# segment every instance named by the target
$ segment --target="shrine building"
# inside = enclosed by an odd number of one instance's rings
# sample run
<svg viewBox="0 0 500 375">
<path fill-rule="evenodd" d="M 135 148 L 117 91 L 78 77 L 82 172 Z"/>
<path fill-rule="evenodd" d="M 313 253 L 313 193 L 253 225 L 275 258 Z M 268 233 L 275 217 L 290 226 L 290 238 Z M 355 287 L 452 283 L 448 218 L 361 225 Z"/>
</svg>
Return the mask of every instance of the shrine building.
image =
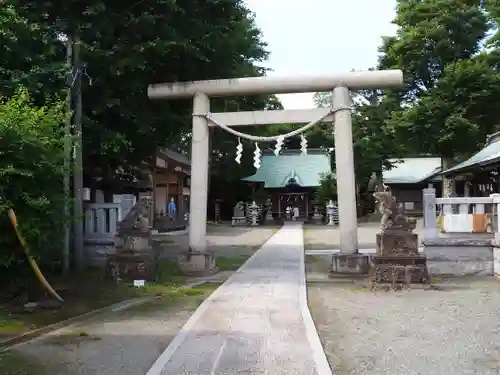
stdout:
<svg viewBox="0 0 500 375">
<path fill-rule="evenodd" d="M 252 184 L 255 190 L 264 189 L 268 196 L 272 202 L 272 212 L 275 219 L 283 218 L 287 206 L 298 206 L 301 218 L 310 219 L 314 212 L 313 202 L 315 189 L 321 185 L 321 179 L 323 175 L 332 172 L 330 152 L 324 149 L 307 149 L 307 155 L 301 154 L 301 150 L 284 150 L 277 156 L 271 151 L 263 151 L 261 159 L 261 165 L 254 175 L 242 179 Z"/>
</svg>

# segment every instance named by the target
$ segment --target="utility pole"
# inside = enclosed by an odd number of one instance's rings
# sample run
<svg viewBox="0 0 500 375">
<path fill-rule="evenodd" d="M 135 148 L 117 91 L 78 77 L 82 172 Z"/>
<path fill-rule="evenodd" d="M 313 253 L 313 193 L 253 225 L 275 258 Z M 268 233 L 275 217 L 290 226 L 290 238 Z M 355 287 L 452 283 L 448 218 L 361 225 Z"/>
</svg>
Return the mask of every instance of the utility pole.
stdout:
<svg viewBox="0 0 500 375">
<path fill-rule="evenodd" d="M 84 270 L 85 262 L 83 248 L 83 221 L 84 217 L 83 206 L 83 172 L 82 149 L 82 68 L 80 49 L 81 43 L 77 34 L 74 41 L 74 66 L 76 67 L 75 88 L 75 112 L 74 143 L 74 161 L 73 182 L 74 204 L 74 246 L 76 266 L 79 271 Z"/>
<path fill-rule="evenodd" d="M 69 115 L 65 125 L 64 162 L 64 195 L 65 199 L 64 206 L 65 231 L 64 236 L 63 261 L 63 270 L 64 274 L 68 274 L 70 269 L 70 240 L 71 228 L 70 213 L 71 215 L 70 204 L 71 196 L 70 171 L 72 156 L 71 148 L 72 148 L 71 136 L 72 110 L 72 99 L 73 59 L 73 39 L 68 35 L 66 43 L 66 59 L 68 72 L 66 77 L 67 91 L 67 97 L 66 101 L 67 105 L 67 110 Z"/>
</svg>

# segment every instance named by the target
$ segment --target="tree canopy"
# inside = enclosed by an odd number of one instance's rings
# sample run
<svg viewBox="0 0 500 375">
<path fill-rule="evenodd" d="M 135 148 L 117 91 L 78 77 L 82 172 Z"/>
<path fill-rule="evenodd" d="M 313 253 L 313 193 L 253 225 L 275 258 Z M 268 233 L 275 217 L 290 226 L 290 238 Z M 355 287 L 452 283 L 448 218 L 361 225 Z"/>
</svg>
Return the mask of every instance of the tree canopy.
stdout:
<svg viewBox="0 0 500 375">
<path fill-rule="evenodd" d="M 31 62 L 33 67 L 64 66 L 64 38 L 69 37 L 79 40 L 81 48 L 83 80 L 83 138 L 84 162 L 87 170 L 92 170 L 105 178 L 112 177 L 118 168 L 130 170 L 151 157 L 157 147 L 169 147 L 186 151 L 185 144 L 190 135 L 191 117 L 191 101 L 150 101 L 145 90 L 151 83 L 263 75 L 266 70 L 258 65 L 266 58 L 268 53 L 252 15 L 241 0 L 221 1 L 217 0 L 185 1 L 156 0 L 144 2 L 132 0 L 116 3 L 75 0 L 56 4 L 51 1 L 24 1 L 8 0 L 9 8 L 15 19 L 7 23 L 7 27 L 22 29 L 26 36 L 23 40 L 13 38 L 12 67 L 21 58 L 20 54 L 32 54 L 34 50 L 28 50 L 20 43 L 37 33 L 36 42 L 42 57 L 51 48 L 54 52 L 44 60 L 40 58 Z M 54 84 L 32 78 L 36 84 L 26 86 L 30 89 L 42 85 L 46 93 L 59 92 L 64 84 L 64 75 L 51 75 Z M 266 107 L 268 98 L 242 98 L 237 100 L 240 106 L 255 109 Z M 218 106 L 227 106 L 224 101 Z"/>
<path fill-rule="evenodd" d="M 145 92 L 149 83 L 263 75 L 267 71 L 260 65 L 268 56 L 267 47 L 251 13 L 242 0 L 160 0 L 142 1 L 128 0 L 118 3 L 72 0 L 66 2 L 6 0 L 0 10 L 0 25 L 3 47 L 0 93 L 11 96 L 22 83 L 32 95 L 34 103 L 44 104 L 46 97 L 60 98 L 67 83 L 68 71 L 65 61 L 65 39 L 78 39 L 82 52 L 82 65 L 77 67 L 83 74 L 84 122 L 84 163 L 86 169 L 105 178 L 112 178 L 118 168 L 131 170 L 149 158 L 158 147 L 169 147 L 184 152 L 189 151 L 191 102 L 187 101 L 150 101 Z M 391 157 L 433 155 L 449 158 L 468 156 L 482 145 L 487 135 L 499 129 L 495 106 L 500 88 L 500 5 L 494 0 L 398 0 L 394 22 L 397 27 L 396 35 L 382 38 L 375 69 L 403 69 L 405 79 L 401 90 L 365 90 L 354 93 L 353 132 L 357 183 L 362 188 L 374 172 L 380 174 L 382 165 L 390 166 L 387 161 Z M 252 173 L 250 157 L 244 157 L 242 167 L 234 164 L 235 137 L 214 128 L 211 139 L 211 168 L 225 183 Z M 264 96 L 213 100 L 213 110 L 246 110 L 281 107 L 276 98 Z M 331 125 L 322 124 L 308 132 L 309 147 L 334 148 Z M 255 134 L 275 135 L 294 129 L 294 125 L 255 128 L 247 131 Z M 330 94 L 319 93 L 314 97 L 318 106 L 330 105 Z M 298 147 L 298 138 L 287 142 L 287 147 Z"/>
<path fill-rule="evenodd" d="M 402 69 L 404 74 L 404 88 L 396 90 L 366 90 L 354 93 L 353 132 L 357 183 L 362 187 L 371 172 L 380 173 L 382 166 L 391 167 L 387 160 L 392 157 L 439 156 L 449 160 L 468 157 L 482 147 L 488 134 L 500 130 L 496 106 L 500 84 L 499 66 L 500 58 L 500 6 L 498 1 L 462 0 L 398 0 L 394 22 L 397 27 L 396 36 L 382 37 L 376 69 Z M 318 93 L 313 97 L 317 106 L 328 106 L 331 102 L 331 93 Z"/>
<path fill-rule="evenodd" d="M 467 155 L 477 150 L 484 143 L 486 135 L 496 130 L 499 121 L 494 109 L 498 94 L 500 78 L 493 56 L 498 53 L 496 48 L 491 49 L 485 48 L 490 34 L 498 35 L 498 27 L 494 18 L 494 9 L 486 7 L 483 1 L 441 0 L 431 1 L 399 0 L 397 8 L 397 15 L 394 22 L 399 27 L 396 37 L 389 40 L 386 46 L 387 52 L 380 62 L 386 67 L 403 69 L 405 73 L 405 87 L 401 94 L 402 104 L 400 110 L 394 112 L 386 124 L 395 131 L 397 139 L 410 150 L 416 153 L 453 157 Z"/>
<path fill-rule="evenodd" d="M 63 174 L 67 172 L 63 169 L 64 147 L 64 136 L 59 124 L 66 119 L 67 114 L 64 109 L 64 102 L 49 103 L 45 106 L 34 105 L 26 89 L 22 89 L 10 98 L 0 97 L 0 227 L 2 234 L 0 241 L 0 269 L 20 261 L 19 244 L 7 215 L 9 209 L 14 209 L 21 229 L 34 254 L 38 255 L 43 252 L 45 256 L 43 260 L 49 263 L 57 258 L 50 257 L 59 252 L 62 247 L 63 223 L 69 219 L 63 216 L 64 197 L 62 184 Z"/>
</svg>

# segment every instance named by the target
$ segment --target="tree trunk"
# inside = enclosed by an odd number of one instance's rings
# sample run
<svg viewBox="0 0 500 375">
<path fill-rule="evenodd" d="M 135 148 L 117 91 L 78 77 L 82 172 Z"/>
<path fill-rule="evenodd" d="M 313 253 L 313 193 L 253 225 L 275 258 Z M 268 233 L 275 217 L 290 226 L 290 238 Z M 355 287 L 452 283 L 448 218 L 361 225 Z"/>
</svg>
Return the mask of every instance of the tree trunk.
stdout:
<svg viewBox="0 0 500 375">
<path fill-rule="evenodd" d="M 447 178 L 443 176 L 442 183 L 442 196 L 446 198 L 450 197 L 454 197 L 456 194 L 456 188 L 455 179 L 453 178 Z M 453 165 L 453 159 L 448 157 L 442 157 L 442 169 L 443 171 L 448 169 L 452 167 Z"/>
</svg>

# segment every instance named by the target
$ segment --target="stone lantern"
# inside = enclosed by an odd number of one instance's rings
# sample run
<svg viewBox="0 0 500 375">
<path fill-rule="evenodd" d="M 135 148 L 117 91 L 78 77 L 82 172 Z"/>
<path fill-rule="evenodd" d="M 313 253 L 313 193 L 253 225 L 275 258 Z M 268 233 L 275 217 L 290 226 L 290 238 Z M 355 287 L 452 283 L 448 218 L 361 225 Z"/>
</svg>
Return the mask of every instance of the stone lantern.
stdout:
<svg viewBox="0 0 500 375">
<path fill-rule="evenodd" d="M 258 225 L 257 220 L 259 213 L 259 206 L 255 203 L 257 202 L 253 201 L 249 208 L 251 220 L 251 226 L 256 226 Z"/>
<path fill-rule="evenodd" d="M 334 220 L 334 204 L 332 200 L 330 200 L 326 206 L 327 221 L 327 225 L 335 225 Z"/>
</svg>

